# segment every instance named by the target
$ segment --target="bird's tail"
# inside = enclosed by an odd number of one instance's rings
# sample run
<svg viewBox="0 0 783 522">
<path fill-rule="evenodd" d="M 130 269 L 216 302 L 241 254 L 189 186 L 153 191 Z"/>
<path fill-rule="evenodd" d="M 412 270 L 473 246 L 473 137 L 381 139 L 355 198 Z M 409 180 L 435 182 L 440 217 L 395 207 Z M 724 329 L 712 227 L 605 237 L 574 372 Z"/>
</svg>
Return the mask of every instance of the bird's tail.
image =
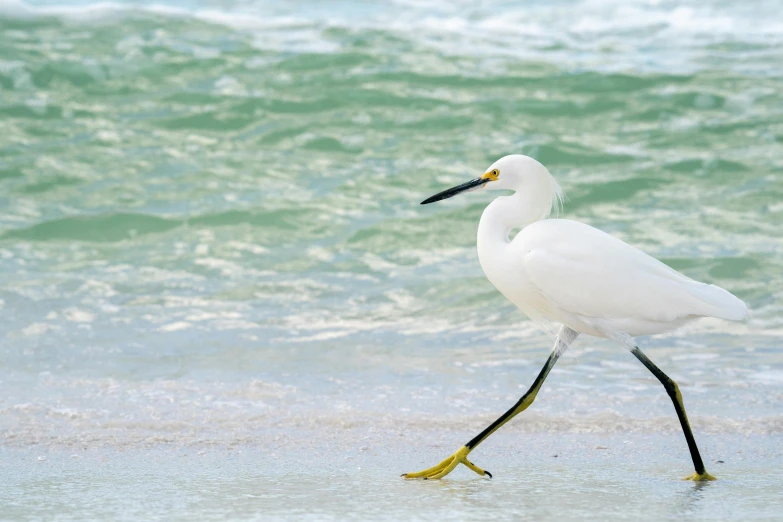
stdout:
<svg viewBox="0 0 783 522">
<path fill-rule="evenodd" d="M 726 290 L 717 286 L 696 282 L 696 287 L 692 289 L 694 295 L 699 301 L 700 315 L 734 321 L 740 321 L 745 319 L 749 313 L 746 304 L 741 300 Z"/>
</svg>

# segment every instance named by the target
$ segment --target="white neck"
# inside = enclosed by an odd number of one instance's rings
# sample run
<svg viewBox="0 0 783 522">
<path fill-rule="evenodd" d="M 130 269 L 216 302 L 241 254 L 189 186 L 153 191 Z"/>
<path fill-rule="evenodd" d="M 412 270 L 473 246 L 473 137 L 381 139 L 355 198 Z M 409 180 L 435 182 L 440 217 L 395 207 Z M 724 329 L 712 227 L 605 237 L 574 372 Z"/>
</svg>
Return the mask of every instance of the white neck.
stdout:
<svg viewBox="0 0 783 522">
<path fill-rule="evenodd" d="M 483 253 L 510 243 L 509 233 L 516 228 L 520 229 L 549 215 L 552 203 L 551 196 L 551 189 L 545 195 L 546 190 L 537 191 L 529 190 L 519 191 L 510 196 L 502 196 L 497 198 L 489 204 L 482 214 L 478 229 L 477 244 L 480 258 Z"/>
</svg>

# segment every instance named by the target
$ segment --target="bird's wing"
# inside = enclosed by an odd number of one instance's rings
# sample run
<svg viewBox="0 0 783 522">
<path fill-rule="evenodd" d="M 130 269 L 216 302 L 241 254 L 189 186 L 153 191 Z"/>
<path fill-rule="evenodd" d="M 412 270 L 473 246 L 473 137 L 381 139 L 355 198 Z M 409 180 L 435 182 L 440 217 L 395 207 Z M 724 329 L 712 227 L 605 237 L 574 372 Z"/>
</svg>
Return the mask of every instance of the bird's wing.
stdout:
<svg viewBox="0 0 783 522">
<path fill-rule="evenodd" d="M 527 240 L 522 261 L 529 279 L 546 300 L 565 311 L 588 317 L 608 319 L 623 319 L 627 318 L 659 322 L 668 322 L 690 316 L 710 316 L 736 320 L 745 317 L 746 311 L 744 303 L 723 289 L 694 281 L 641 251 L 612 236 L 587 225 L 567 220 L 547 220 L 551 223 Z"/>
</svg>

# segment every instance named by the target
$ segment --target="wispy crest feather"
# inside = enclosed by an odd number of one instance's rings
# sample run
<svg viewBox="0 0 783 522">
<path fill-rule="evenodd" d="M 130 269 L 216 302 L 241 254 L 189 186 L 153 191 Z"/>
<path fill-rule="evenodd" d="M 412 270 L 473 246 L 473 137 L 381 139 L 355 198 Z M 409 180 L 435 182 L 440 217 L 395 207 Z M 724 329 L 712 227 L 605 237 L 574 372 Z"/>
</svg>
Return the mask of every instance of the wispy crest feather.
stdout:
<svg viewBox="0 0 783 522">
<path fill-rule="evenodd" d="M 552 195 L 550 212 L 544 217 L 548 217 L 551 215 L 558 216 L 562 210 L 564 202 L 567 196 L 559 184 L 554 177 L 550 175 L 550 181 L 552 188 Z"/>
</svg>

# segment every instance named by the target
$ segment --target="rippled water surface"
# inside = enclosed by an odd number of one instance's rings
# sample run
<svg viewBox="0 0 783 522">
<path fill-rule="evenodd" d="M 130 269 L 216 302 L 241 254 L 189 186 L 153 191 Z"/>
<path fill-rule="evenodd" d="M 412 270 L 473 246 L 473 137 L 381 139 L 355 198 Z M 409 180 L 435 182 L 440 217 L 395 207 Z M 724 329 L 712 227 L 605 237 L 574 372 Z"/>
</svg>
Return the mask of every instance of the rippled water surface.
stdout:
<svg viewBox="0 0 783 522">
<path fill-rule="evenodd" d="M 783 30 L 777 2 L 614 2 L 610 1 L 504 2 L 298 2 L 36 3 L 0 0 L 0 455 L 10 487 L 0 493 L 24 517 L 140 516 L 117 491 L 159 491 L 169 478 L 199 499 L 181 504 L 154 503 L 146 515 L 253 518 L 261 511 L 326 518 L 353 515 L 415 517 L 429 498 L 441 518 L 554 513 L 508 505 L 507 487 L 531 493 L 524 462 L 535 461 L 534 479 L 558 489 L 580 480 L 568 517 L 578 518 L 612 505 L 612 495 L 699 496 L 699 509 L 673 504 L 655 515 L 766 518 L 776 506 L 761 499 L 729 510 L 723 489 L 692 490 L 664 481 L 687 473 L 691 464 L 667 396 L 634 358 L 606 341 L 581 337 L 555 369 L 533 407 L 480 450 L 504 486 L 477 486 L 461 473 L 440 490 L 395 482 L 397 473 L 435 464 L 516 400 L 537 373 L 551 345 L 551 335 L 525 319 L 483 276 L 474 250 L 477 221 L 491 194 L 472 194 L 425 208 L 417 205 L 425 196 L 475 176 L 501 155 L 525 152 L 546 164 L 569 195 L 562 216 L 590 223 L 630 242 L 693 278 L 723 286 L 749 303 L 751 318 L 742 324 L 706 320 L 667 335 L 641 340 L 642 349 L 680 384 L 706 461 L 725 460 L 724 477 L 747 499 L 783 487 L 780 464 L 783 427 L 783 177 Z M 370 502 L 324 504 L 306 492 L 308 480 L 388 506 L 374 512 Z M 223 486 L 239 496 L 278 491 L 246 504 L 247 512 L 221 509 Z M 106 511 L 91 510 L 88 492 L 96 480 L 119 485 L 97 493 Z M 633 455 L 642 455 L 631 484 L 614 490 Z M 343 473 L 359 457 L 370 487 Z M 82 477 L 83 489 L 52 495 L 68 477 Z M 542 452 L 517 449 L 528 437 Z M 594 453 L 604 437 L 613 454 Z M 591 504 L 591 487 L 609 492 Z M 260 478 L 282 469 L 281 483 Z M 189 478 L 195 468 L 211 486 Z"/>
</svg>

